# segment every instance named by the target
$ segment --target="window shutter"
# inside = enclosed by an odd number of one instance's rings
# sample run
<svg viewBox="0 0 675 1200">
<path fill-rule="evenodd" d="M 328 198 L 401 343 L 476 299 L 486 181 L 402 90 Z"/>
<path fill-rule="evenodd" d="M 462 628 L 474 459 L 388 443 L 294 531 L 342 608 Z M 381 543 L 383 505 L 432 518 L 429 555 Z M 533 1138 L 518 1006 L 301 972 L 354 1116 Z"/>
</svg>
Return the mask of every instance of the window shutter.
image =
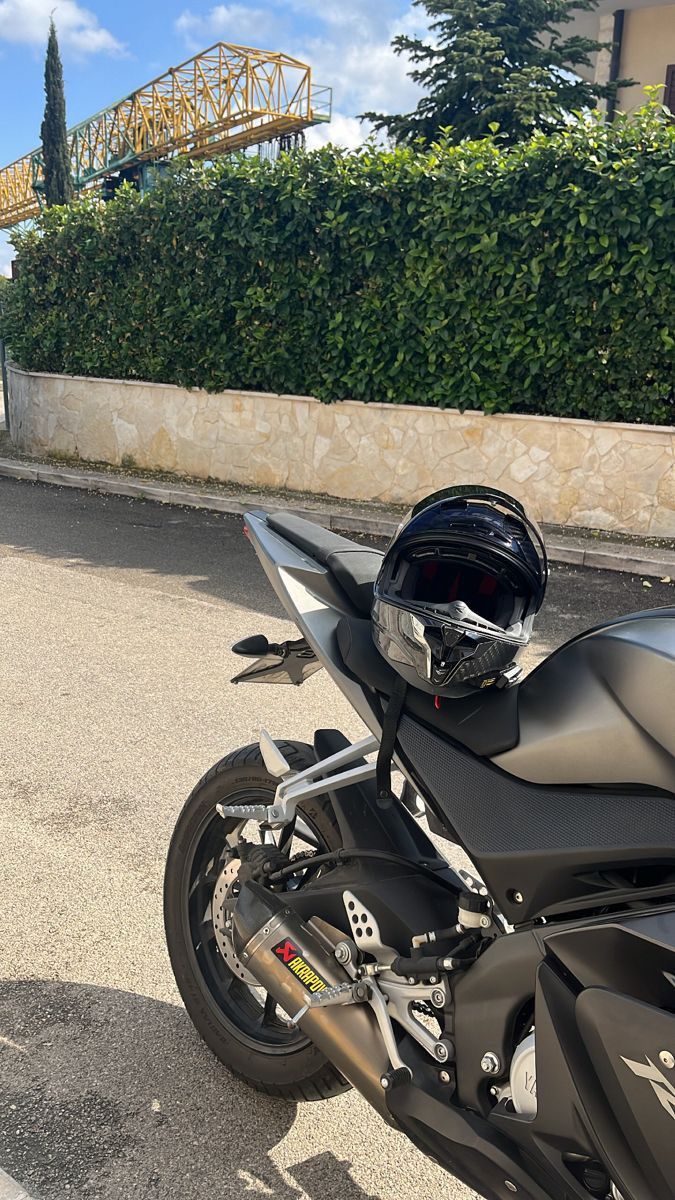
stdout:
<svg viewBox="0 0 675 1200">
<path fill-rule="evenodd" d="M 675 64 L 672 64 L 667 67 L 665 85 L 664 103 L 675 116 Z"/>
</svg>

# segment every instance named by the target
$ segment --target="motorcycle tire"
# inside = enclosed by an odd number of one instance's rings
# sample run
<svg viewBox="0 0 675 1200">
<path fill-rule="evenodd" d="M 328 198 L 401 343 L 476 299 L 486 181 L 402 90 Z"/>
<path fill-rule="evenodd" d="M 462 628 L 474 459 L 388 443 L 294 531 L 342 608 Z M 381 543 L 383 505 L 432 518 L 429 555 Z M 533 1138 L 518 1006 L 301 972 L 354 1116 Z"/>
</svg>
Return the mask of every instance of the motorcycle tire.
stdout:
<svg viewBox="0 0 675 1200">
<path fill-rule="evenodd" d="M 231 1072 L 261 1092 L 293 1101 L 329 1098 L 349 1089 L 349 1084 L 297 1028 L 290 1028 L 272 1014 L 266 1015 L 272 998 L 268 996 L 259 1019 L 260 1002 L 228 967 L 218 949 L 212 923 L 208 918 L 209 906 L 227 833 L 236 825 L 235 819 L 224 820 L 215 812 L 216 803 L 271 803 L 278 782 L 265 767 L 258 745 L 250 745 L 230 753 L 211 768 L 192 791 L 178 819 L 169 848 L 164 881 L 164 914 L 167 945 L 177 986 L 193 1024 L 212 1052 Z M 309 799 L 298 811 L 322 852 L 341 847 L 339 828 L 328 796 Z M 304 743 L 281 741 L 278 746 L 294 770 L 302 770 L 316 762 L 312 748 Z"/>
</svg>

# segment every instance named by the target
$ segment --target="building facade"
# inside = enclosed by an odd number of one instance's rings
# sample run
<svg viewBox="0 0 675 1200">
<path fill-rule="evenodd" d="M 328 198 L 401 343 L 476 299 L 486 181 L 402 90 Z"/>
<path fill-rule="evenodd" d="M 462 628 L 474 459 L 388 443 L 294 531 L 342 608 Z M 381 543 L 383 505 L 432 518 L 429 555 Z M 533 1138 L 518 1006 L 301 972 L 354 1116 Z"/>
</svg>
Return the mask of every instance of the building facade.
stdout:
<svg viewBox="0 0 675 1200">
<path fill-rule="evenodd" d="M 591 69 L 581 69 L 579 73 L 600 83 L 622 78 L 631 78 L 636 81 L 634 86 L 619 90 L 616 108 L 626 112 L 632 111 L 645 101 L 645 86 L 664 86 L 664 101 L 675 114 L 675 4 L 667 0 L 625 0 L 619 8 L 616 0 L 600 0 L 596 11 L 578 13 L 572 24 L 565 27 L 565 34 L 576 33 L 594 38 L 600 42 L 612 44 L 613 48 L 601 51 L 595 58 Z"/>
</svg>

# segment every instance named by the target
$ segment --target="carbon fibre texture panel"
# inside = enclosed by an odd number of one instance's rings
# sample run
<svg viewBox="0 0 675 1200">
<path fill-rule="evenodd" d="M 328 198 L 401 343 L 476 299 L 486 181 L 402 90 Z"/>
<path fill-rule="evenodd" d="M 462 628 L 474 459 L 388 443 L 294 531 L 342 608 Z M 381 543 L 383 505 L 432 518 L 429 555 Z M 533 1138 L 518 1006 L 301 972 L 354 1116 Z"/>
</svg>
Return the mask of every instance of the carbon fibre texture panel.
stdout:
<svg viewBox="0 0 675 1200">
<path fill-rule="evenodd" d="M 508 775 L 440 737 L 405 715 L 399 727 L 399 745 L 427 790 L 433 796 L 470 854 L 503 854 L 533 851 L 584 850 L 661 845 L 675 849 L 675 797 L 658 794 L 555 787 L 531 784 Z"/>
</svg>

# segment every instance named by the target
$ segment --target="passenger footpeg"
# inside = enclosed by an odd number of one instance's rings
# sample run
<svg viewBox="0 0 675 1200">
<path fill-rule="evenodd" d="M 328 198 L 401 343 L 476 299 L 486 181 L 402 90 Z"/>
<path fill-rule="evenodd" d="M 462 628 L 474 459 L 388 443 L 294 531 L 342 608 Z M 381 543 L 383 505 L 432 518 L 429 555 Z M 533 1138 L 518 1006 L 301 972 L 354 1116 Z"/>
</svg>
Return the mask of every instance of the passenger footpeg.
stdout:
<svg viewBox="0 0 675 1200">
<path fill-rule="evenodd" d="M 216 812 L 225 819 L 235 818 L 254 821 L 275 828 L 281 828 L 291 820 L 294 814 L 295 806 L 291 808 L 283 800 L 270 806 L 260 805 L 228 805 L 220 803 L 216 805 Z M 272 776 L 281 780 L 288 780 L 296 774 L 267 730 L 261 728 L 259 745 L 264 764 Z"/>
<path fill-rule="evenodd" d="M 262 757 L 268 772 L 279 780 L 273 804 L 268 806 L 258 805 L 238 805 L 216 804 L 216 810 L 220 816 L 227 819 L 233 818 L 243 821 L 253 820 L 273 828 L 282 828 L 294 818 L 298 803 L 346 786 L 375 778 L 375 763 L 361 763 L 362 757 L 378 750 L 379 742 L 372 735 L 299 772 L 294 772 L 268 732 L 262 728 L 259 742 Z"/>
<path fill-rule="evenodd" d="M 251 820 L 263 823 L 267 823 L 270 810 L 267 806 L 253 805 L 226 805 L 219 802 L 216 806 L 216 812 L 223 818 L 235 817 L 239 820 Z"/>
<path fill-rule="evenodd" d="M 283 779 L 293 774 L 291 767 L 267 730 L 261 727 L 259 742 L 262 757 L 268 771 L 276 778 Z"/>
</svg>

